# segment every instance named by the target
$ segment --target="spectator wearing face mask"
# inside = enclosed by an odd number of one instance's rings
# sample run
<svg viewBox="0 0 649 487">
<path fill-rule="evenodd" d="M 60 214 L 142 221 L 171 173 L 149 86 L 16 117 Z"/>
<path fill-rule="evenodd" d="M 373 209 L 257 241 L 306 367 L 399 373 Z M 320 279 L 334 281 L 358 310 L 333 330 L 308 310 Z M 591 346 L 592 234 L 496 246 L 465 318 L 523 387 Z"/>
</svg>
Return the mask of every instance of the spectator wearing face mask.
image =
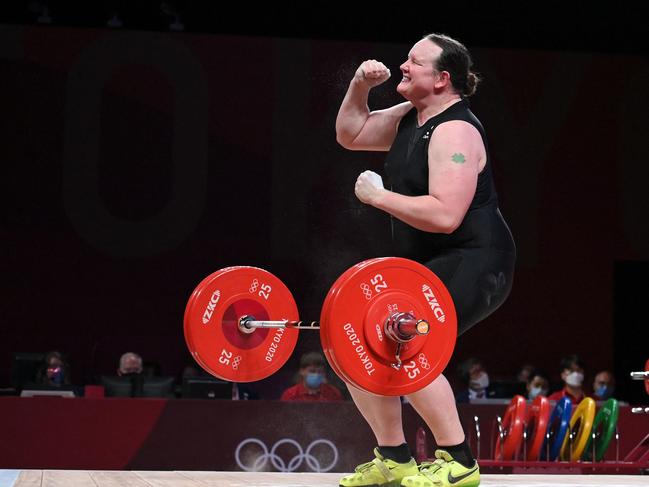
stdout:
<svg viewBox="0 0 649 487">
<path fill-rule="evenodd" d="M 141 356 L 135 353 L 131 352 L 127 352 L 120 357 L 119 364 L 117 371 L 117 376 L 130 376 L 142 374 L 143 370 L 143 361 Z"/>
<path fill-rule="evenodd" d="M 599 372 L 595 377 L 593 384 L 594 398 L 595 400 L 602 401 L 611 398 L 615 390 L 615 381 L 614 377 L 611 372 L 605 370 Z"/>
<path fill-rule="evenodd" d="M 58 387 L 70 384 L 69 369 L 64 357 L 59 351 L 50 351 L 45 356 L 42 364 L 36 375 L 36 383 L 40 385 L 53 386 Z"/>
<path fill-rule="evenodd" d="M 561 378 L 564 383 L 564 388 L 551 394 L 548 399 L 556 401 L 564 397 L 568 397 L 572 401 L 573 407 L 581 402 L 585 396 L 583 391 L 584 371 L 583 361 L 576 355 L 568 355 L 561 360 Z"/>
<path fill-rule="evenodd" d="M 117 371 L 117 375 L 129 380 L 131 385 L 130 397 L 140 397 L 143 393 L 143 386 L 145 379 L 143 372 L 144 370 L 142 357 L 139 354 L 131 352 L 126 352 L 120 358 Z"/>
<path fill-rule="evenodd" d="M 319 352 L 311 352 L 303 354 L 300 361 L 299 375 L 300 381 L 295 385 L 285 390 L 281 396 L 281 400 L 292 401 L 337 401 L 342 400 L 342 394 L 337 388 L 327 383 L 326 374 L 326 362 L 324 356 Z"/>
<path fill-rule="evenodd" d="M 462 381 L 468 388 L 459 392 L 456 397 L 456 403 L 462 403 L 469 402 L 474 399 L 482 399 L 490 397 L 489 384 L 489 377 L 481 361 L 476 358 L 469 358 L 460 364 L 458 368 L 458 373 Z"/>
<path fill-rule="evenodd" d="M 549 392 L 549 381 L 545 373 L 539 370 L 535 370 L 530 373 L 527 383 L 528 399 L 533 400 L 539 395 L 543 396 L 547 396 Z"/>
</svg>

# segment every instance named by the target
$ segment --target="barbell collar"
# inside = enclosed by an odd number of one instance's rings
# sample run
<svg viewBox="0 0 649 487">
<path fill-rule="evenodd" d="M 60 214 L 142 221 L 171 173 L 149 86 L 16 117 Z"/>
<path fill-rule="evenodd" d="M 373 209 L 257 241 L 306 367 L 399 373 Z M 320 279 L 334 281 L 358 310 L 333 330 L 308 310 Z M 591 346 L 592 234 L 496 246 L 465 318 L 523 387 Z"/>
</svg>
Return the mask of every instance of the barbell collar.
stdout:
<svg viewBox="0 0 649 487">
<path fill-rule="evenodd" d="M 396 325 L 400 333 L 404 335 L 411 336 L 418 336 L 427 335 L 430 329 L 430 325 L 426 320 L 413 318 L 411 319 L 403 319 L 398 321 Z"/>
<path fill-rule="evenodd" d="M 389 338 L 398 343 L 407 343 L 417 336 L 426 335 L 430 332 L 430 325 L 426 320 L 418 319 L 409 313 L 397 312 L 389 316 L 386 321 L 384 327 L 384 331 Z"/>
</svg>

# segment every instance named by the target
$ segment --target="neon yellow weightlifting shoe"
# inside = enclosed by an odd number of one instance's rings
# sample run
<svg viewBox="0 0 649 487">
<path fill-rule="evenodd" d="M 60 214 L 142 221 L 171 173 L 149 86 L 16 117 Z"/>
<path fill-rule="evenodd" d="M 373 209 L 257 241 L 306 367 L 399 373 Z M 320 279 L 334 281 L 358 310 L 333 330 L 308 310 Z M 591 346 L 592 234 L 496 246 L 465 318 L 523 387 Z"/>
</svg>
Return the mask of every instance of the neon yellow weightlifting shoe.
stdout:
<svg viewBox="0 0 649 487">
<path fill-rule="evenodd" d="M 409 463 L 399 463 L 390 459 L 384 458 L 379 452 L 377 447 L 374 451 L 375 458 L 371 461 L 360 465 L 356 468 L 354 473 L 341 479 L 340 483 L 340 487 L 398 487 L 405 476 L 415 476 L 418 472 L 417 462 L 412 457 Z"/>
<path fill-rule="evenodd" d="M 475 460 L 474 465 L 470 468 L 465 467 L 454 459 L 446 450 L 436 450 L 435 454 L 436 460 L 433 462 L 422 462 L 419 468 L 419 472 L 415 475 L 404 477 L 400 486 L 407 487 L 477 487 L 480 483 L 480 477 L 479 466 Z"/>
</svg>

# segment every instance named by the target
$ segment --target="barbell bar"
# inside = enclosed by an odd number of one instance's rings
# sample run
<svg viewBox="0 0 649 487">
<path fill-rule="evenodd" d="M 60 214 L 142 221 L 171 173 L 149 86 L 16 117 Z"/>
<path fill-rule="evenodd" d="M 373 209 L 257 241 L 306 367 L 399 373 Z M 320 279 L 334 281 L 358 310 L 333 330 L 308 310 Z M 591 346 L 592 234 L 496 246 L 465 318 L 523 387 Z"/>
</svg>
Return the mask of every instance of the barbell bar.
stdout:
<svg viewBox="0 0 649 487">
<path fill-rule="evenodd" d="M 406 342 L 418 335 L 426 335 L 431 327 L 426 320 L 421 320 L 404 313 L 395 313 L 386 320 L 385 327 L 386 333 L 393 339 L 398 342 Z M 308 330 L 320 329 L 320 324 L 316 321 L 309 322 L 305 321 L 275 320 L 257 320 L 252 316 L 244 315 L 239 320 L 239 329 L 244 333 L 252 333 L 259 328 L 277 328 L 310 329 Z"/>
</svg>

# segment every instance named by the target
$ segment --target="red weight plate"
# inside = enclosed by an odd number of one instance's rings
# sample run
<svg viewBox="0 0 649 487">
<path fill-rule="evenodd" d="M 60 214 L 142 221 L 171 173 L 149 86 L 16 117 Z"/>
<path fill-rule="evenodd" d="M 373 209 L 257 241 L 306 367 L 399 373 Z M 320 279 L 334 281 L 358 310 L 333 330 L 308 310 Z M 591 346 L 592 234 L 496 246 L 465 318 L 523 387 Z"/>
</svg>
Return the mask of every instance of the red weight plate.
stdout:
<svg viewBox="0 0 649 487">
<path fill-rule="evenodd" d="M 322 327 L 322 322 L 321 324 L 320 331 L 321 345 L 325 356 L 330 366 L 337 376 L 346 383 L 358 387 L 342 373 L 335 360 L 335 357 L 331 355 L 330 350 L 329 337 L 325 334 L 323 334 Z M 351 267 L 344 272 L 330 288 L 329 293 L 334 292 L 338 283 L 343 276 L 354 271 L 356 267 L 363 264 L 362 262 Z M 321 311 L 321 316 L 324 316 L 329 302 L 325 301 Z"/>
<path fill-rule="evenodd" d="M 403 258 L 390 257 L 366 261 L 349 270 L 338 279 L 326 297 L 321 316 L 321 336 L 327 356 L 338 366 L 344 378 L 363 390 L 381 395 L 405 395 L 420 390 L 431 382 L 443 371 L 451 357 L 456 339 L 457 325 L 455 310 L 449 293 L 434 273 L 419 263 Z M 396 343 L 384 335 L 383 326 L 389 315 L 396 311 L 410 312 L 418 319 L 426 319 L 430 324 L 430 333 L 426 336 L 420 336 L 403 345 L 400 354 L 403 365 L 399 371 L 391 366 L 395 361 Z"/>
<path fill-rule="evenodd" d="M 323 351 L 332 369 L 344 382 L 353 386 L 359 388 L 340 368 L 335 360 L 335 356 L 330 353 L 330 349 L 329 336 L 322 331 L 322 325 L 321 327 L 320 334 Z M 372 259 L 356 264 L 345 271 L 336 281 L 329 290 L 329 293 L 333 293 L 337 292 L 337 286 L 355 272 L 362 268 L 373 259 Z M 330 302 L 326 300 L 321 311 L 321 316 L 325 316 Z"/>
<path fill-rule="evenodd" d="M 644 384 L 645 382 L 645 389 L 648 395 L 649 393 L 649 379 L 645 379 Z M 645 372 L 649 372 L 649 358 L 646 362 L 645 367 Z"/>
<path fill-rule="evenodd" d="M 324 332 L 321 325 L 321 340 L 325 354 L 332 368 L 341 379 L 347 383 L 359 389 L 364 389 L 357 384 L 347 375 L 340 368 L 336 363 L 335 354 L 331 353 L 331 345 L 329 342 L 329 334 Z M 347 269 L 336 281 L 329 291 L 328 296 L 334 296 L 338 291 L 340 284 L 346 282 L 356 273 L 360 271 L 367 266 L 375 262 L 381 261 L 386 258 L 375 258 L 363 261 Z M 328 310 L 334 299 L 326 299 L 321 312 L 321 317 L 327 316 Z"/>
<path fill-rule="evenodd" d="M 539 460 L 548 425 L 551 412 L 551 408 L 550 401 L 544 396 L 539 395 L 535 398 L 527 412 L 525 423 L 527 431 L 527 440 L 528 446 L 526 459 L 529 461 L 535 461 Z"/>
<path fill-rule="evenodd" d="M 335 355 L 331 351 L 332 348 L 329 342 L 329 333 L 323 333 L 323 328 L 321 325 L 321 340 L 324 352 L 333 370 L 342 380 L 358 389 L 363 389 L 350 378 L 339 366 L 336 361 Z M 336 294 L 341 283 L 347 282 L 354 274 L 360 271 L 365 267 L 375 262 L 383 260 L 385 258 L 373 258 L 361 262 L 351 267 L 344 272 L 331 287 L 328 295 L 332 296 Z M 326 316 L 331 303 L 335 300 L 329 299 L 325 300 L 320 317 Z"/>
<path fill-rule="evenodd" d="M 222 379 L 235 382 L 246 382 L 260 380 L 271 375 L 284 365 L 293 351 L 297 342 L 298 330 L 285 328 L 275 329 L 258 329 L 249 334 L 241 332 L 238 326 L 239 318 L 244 315 L 251 315 L 258 320 L 298 320 L 297 306 L 288 288 L 276 277 L 265 270 L 253 267 L 230 267 L 216 272 L 201 282 L 192 294 L 185 311 L 184 331 L 187 344 L 196 361 L 209 373 Z"/>
<path fill-rule="evenodd" d="M 331 352 L 331 345 L 329 341 L 329 335 L 323 332 L 322 322 L 321 324 L 320 334 L 323 351 L 332 369 L 341 380 L 357 388 L 361 388 L 351 380 L 337 364 L 335 357 Z M 345 271 L 336 281 L 329 290 L 329 295 L 337 293 L 337 289 L 341 282 L 345 282 L 355 273 L 361 270 L 366 266 L 379 259 L 370 259 L 356 264 Z M 326 316 L 329 307 L 332 300 L 325 300 L 321 313 L 321 317 Z"/>
<path fill-rule="evenodd" d="M 196 287 L 192 293 L 185 308 L 184 319 L 184 336 L 189 349 L 197 363 L 206 371 L 219 378 L 224 379 L 209 368 L 211 367 L 204 362 L 199 354 L 195 353 L 196 348 L 193 342 L 193 338 L 190 327 L 188 327 L 188 318 L 193 311 L 196 301 L 196 297 L 205 291 L 210 286 L 212 281 L 213 281 L 224 272 L 233 269 L 241 268 L 236 266 L 231 266 L 219 270 L 211 274 L 202 280 Z"/>
<path fill-rule="evenodd" d="M 185 308 L 184 317 L 184 323 L 188 322 L 187 321 L 188 315 L 191 311 L 194 305 L 197 296 L 201 290 L 206 286 L 210 284 L 208 283 L 229 268 L 225 268 L 216 271 L 208 276 L 202 280 L 194 290 L 188 300 L 187 304 Z M 190 350 L 194 348 L 190 341 L 191 337 L 187 333 L 187 327 L 184 327 L 184 333 L 186 342 Z"/>
<path fill-rule="evenodd" d="M 192 293 L 185 308 L 184 319 L 184 323 L 186 322 L 188 313 L 190 313 L 195 302 L 196 297 L 205 287 L 210 285 L 210 282 L 218 277 L 222 273 L 231 269 L 236 269 L 236 266 L 232 266 L 220 269 L 219 269 L 202 280 Z M 186 332 L 187 328 L 185 327 L 184 333 L 186 342 L 190 350 L 196 349 L 190 342 L 191 338 Z M 205 366 L 201 363 L 200 358 L 194 355 L 195 360 L 205 369 L 207 370 Z"/>
<path fill-rule="evenodd" d="M 511 401 L 506 411 L 502 424 L 504 435 L 504 442 L 498 437 L 495 450 L 496 454 L 496 460 L 513 460 L 521 446 L 523 437 L 526 403 L 525 397 L 517 394 Z"/>
</svg>

